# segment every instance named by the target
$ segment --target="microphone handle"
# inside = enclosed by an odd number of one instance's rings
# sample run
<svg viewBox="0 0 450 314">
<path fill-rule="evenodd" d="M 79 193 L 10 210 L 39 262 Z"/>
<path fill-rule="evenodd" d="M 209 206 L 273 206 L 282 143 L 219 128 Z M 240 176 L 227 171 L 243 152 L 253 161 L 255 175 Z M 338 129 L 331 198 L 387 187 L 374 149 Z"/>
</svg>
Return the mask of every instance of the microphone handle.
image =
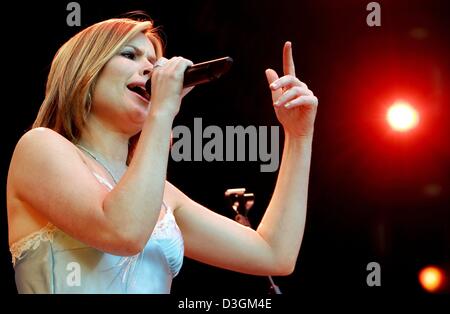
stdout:
<svg viewBox="0 0 450 314">
<path fill-rule="evenodd" d="M 215 80 L 219 78 L 229 70 L 234 60 L 230 57 L 224 57 L 217 59 L 213 60 L 192 65 L 185 70 L 184 76 L 183 87 L 189 87 L 209 82 Z M 151 95 L 151 78 L 146 83 L 145 87 L 147 92 Z"/>
</svg>

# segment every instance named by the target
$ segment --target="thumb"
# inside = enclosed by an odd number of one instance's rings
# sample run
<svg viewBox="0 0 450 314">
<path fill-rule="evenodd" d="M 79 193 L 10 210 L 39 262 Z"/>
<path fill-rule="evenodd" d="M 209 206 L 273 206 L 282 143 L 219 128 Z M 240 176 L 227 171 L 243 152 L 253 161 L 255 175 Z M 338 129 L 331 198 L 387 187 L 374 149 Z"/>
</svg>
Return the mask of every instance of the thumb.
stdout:
<svg viewBox="0 0 450 314">
<path fill-rule="evenodd" d="M 277 74 L 274 70 L 270 69 L 266 69 L 265 73 L 269 84 L 270 85 L 271 83 L 279 78 Z"/>
<path fill-rule="evenodd" d="M 269 84 L 269 85 L 279 78 L 277 74 L 274 70 L 270 69 L 266 69 L 265 73 L 266 75 L 267 80 Z M 280 87 L 280 89 L 273 91 L 271 88 L 272 99 L 274 103 L 282 94 L 282 90 Z"/>
</svg>

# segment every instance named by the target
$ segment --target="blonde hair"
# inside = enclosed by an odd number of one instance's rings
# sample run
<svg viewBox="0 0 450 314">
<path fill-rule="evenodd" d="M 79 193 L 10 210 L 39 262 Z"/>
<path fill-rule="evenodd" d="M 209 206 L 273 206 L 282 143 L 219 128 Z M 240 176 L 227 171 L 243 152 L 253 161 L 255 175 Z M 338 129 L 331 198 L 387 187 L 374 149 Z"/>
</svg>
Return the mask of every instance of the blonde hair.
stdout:
<svg viewBox="0 0 450 314">
<path fill-rule="evenodd" d="M 114 18 L 97 23 L 83 30 L 68 40 L 57 52 L 52 62 L 46 85 L 45 98 L 40 108 L 32 127 L 46 127 L 56 131 L 73 143 L 78 141 L 90 110 L 92 96 L 98 76 L 104 66 L 132 37 L 141 32 L 147 36 L 154 46 L 157 59 L 163 55 L 163 44 L 157 28 L 154 27 L 151 20 L 140 21 L 128 18 Z M 134 148 L 139 134 L 130 139 L 130 148 Z"/>
</svg>

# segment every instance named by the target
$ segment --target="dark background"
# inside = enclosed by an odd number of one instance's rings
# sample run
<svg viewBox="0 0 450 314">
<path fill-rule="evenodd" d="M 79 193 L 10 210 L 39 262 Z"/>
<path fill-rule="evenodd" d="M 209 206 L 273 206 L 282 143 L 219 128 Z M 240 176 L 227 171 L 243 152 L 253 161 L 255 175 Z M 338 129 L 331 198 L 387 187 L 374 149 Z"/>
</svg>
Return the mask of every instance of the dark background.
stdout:
<svg viewBox="0 0 450 314">
<path fill-rule="evenodd" d="M 31 125 L 43 100 L 45 83 L 51 61 L 57 49 L 74 34 L 93 23 L 134 10 L 145 10 L 165 33 L 167 57 L 180 55 L 197 62 L 229 55 L 235 60 L 231 72 L 219 81 L 198 87 L 185 99 L 174 125 L 192 126 L 194 117 L 202 117 L 204 127 L 215 124 L 223 128 L 227 125 L 278 125 L 273 109 L 264 71 L 268 66 L 282 72 L 282 45 L 287 40 L 292 41 L 297 74 L 320 99 L 315 127 L 306 230 L 296 269 L 291 276 L 274 278 L 282 291 L 295 298 L 299 296 L 360 293 L 392 295 L 402 293 L 409 295 L 425 295 L 417 280 L 418 271 L 426 265 L 433 264 L 448 268 L 450 246 L 448 117 L 449 113 L 448 4 L 444 1 L 381 1 L 381 27 L 369 27 L 366 23 L 368 1 L 148 1 L 80 1 L 82 27 L 69 27 L 66 23 L 66 2 L 37 1 L 26 5 L 19 3 L 2 12 L 6 39 L 3 47 L 6 83 L 3 88 L 3 122 L 6 138 L 2 145 L 1 182 L 5 192 L 8 165 L 16 142 Z M 257 197 L 250 215 L 252 223 L 257 224 L 269 201 L 275 184 L 276 173 L 259 173 L 260 162 L 173 162 L 169 164 L 168 179 L 193 199 L 220 213 L 232 217 L 222 193 L 228 188 L 245 187 Z M 172 293 L 182 295 L 265 295 L 268 290 L 267 278 L 240 274 L 214 268 L 186 259 L 180 275 L 174 279 Z M 398 98 L 409 100 L 422 115 L 419 126 L 407 134 L 391 132 L 385 121 L 386 108 Z M 4 209 L 1 221 L 1 263 L 3 289 L 9 293 L 16 293 L 10 255 L 8 249 L 5 193 L 0 193 Z M 381 265 L 381 287 L 368 287 L 366 265 L 373 260 Z"/>
</svg>

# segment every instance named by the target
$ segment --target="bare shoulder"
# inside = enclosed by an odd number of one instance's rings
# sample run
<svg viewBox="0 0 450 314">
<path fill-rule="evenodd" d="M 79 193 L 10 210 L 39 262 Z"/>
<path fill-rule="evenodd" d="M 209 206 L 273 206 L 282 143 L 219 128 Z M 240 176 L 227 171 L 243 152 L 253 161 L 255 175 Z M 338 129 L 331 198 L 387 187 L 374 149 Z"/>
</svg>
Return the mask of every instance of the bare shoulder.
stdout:
<svg viewBox="0 0 450 314">
<path fill-rule="evenodd" d="M 73 159 L 77 154 L 72 143 L 56 132 L 50 129 L 41 127 L 32 129 L 25 133 L 19 140 L 13 153 L 9 169 L 8 178 L 8 184 L 7 188 L 15 190 L 21 187 L 24 179 L 26 180 L 31 176 L 37 173 L 38 169 L 40 175 L 54 166 L 56 160 L 60 160 L 72 156 Z"/>
<path fill-rule="evenodd" d="M 34 128 L 23 135 L 19 140 L 16 146 L 10 163 L 7 181 L 7 205 L 10 242 L 38 229 L 47 223 L 55 210 L 47 204 L 52 203 L 59 207 L 67 202 L 67 193 L 71 191 L 67 184 L 72 180 L 78 181 L 76 177 L 83 173 L 84 164 L 75 146 L 65 138 L 53 130 L 46 128 Z"/>
<path fill-rule="evenodd" d="M 74 154 L 73 144 L 55 131 L 47 128 L 34 128 L 25 133 L 19 140 L 12 155 L 8 176 L 8 189 L 15 189 L 22 179 L 34 174 L 36 169 L 47 169 L 52 166 L 53 157 L 61 158 L 61 155 Z"/>
<path fill-rule="evenodd" d="M 14 151 L 13 158 L 24 155 L 26 155 L 22 157 L 27 157 L 29 153 L 36 153 L 38 154 L 46 152 L 46 148 L 50 148 L 60 150 L 69 149 L 72 145 L 72 143 L 55 131 L 48 128 L 41 127 L 28 130 L 19 140 Z"/>
</svg>

